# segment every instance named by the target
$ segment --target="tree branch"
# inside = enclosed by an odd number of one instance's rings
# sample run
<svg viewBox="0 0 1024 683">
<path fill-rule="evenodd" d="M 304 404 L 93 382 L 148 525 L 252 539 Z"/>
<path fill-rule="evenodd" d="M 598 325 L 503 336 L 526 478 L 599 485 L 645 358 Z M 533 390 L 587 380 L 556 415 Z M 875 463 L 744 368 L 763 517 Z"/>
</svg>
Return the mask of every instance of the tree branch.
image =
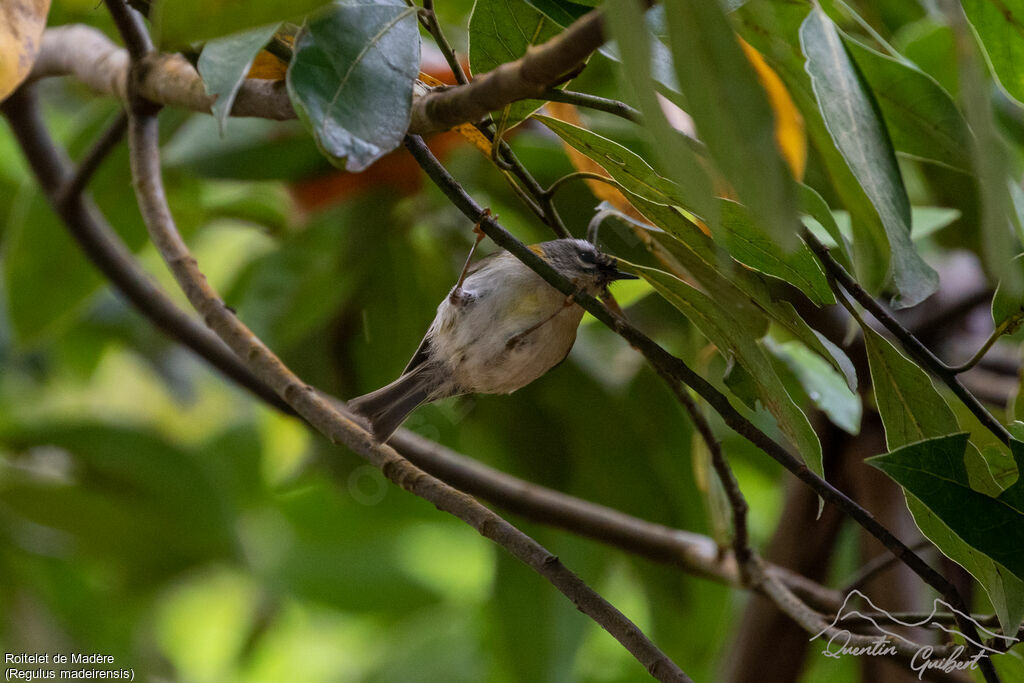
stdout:
<svg viewBox="0 0 1024 683">
<path fill-rule="evenodd" d="M 379 468 L 389 480 L 466 522 L 482 535 L 496 542 L 553 584 L 581 610 L 608 631 L 659 681 L 690 681 L 686 674 L 648 639 L 639 628 L 568 569 L 557 558 L 531 538 L 469 496 L 416 468 L 389 446 L 377 443 L 367 431 L 342 413 L 287 368 L 234 314 L 208 283 L 177 230 L 166 201 L 160 168 L 158 122 L 151 108 L 139 102 L 130 113 L 129 138 L 132 174 L 140 209 L 151 238 L 192 305 L 202 315 L 205 323 L 245 362 L 253 373 L 271 386 L 299 414 L 334 443 L 342 443 Z M 123 0 L 107 0 L 106 4 L 127 44 L 137 44 L 143 40 L 137 34 L 144 33 Z"/>
<path fill-rule="evenodd" d="M 440 132 L 461 123 L 476 121 L 514 101 L 540 97 L 567 72 L 578 66 L 604 42 L 602 14 L 595 10 L 578 20 L 546 43 L 533 47 L 521 59 L 504 64 L 464 85 L 429 91 L 414 98 L 409 131 L 418 134 Z M 67 25 L 46 30 L 29 80 L 72 74 L 95 91 L 127 100 L 130 59 L 128 51 L 118 47 L 97 29 L 82 25 Z M 140 97 L 157 104 L 208 113 L 215 98 L 208 95 L 196 69 L 181 54 L 161 54 L 142 50 L 137 61 L 135 89 Z M 232 116 L 251 116 L 276 120 L 287 120 L 296 118 L 284 81 L 246 79 L 239 90 L 231 111 Z"/>
<path fill-rule="evenodd" d="M 433 91 L 414 102 L 409 132 L 420 134 L 442 131 L 460 123 L 477 120 L 515 101 L 540 97 L 565 74 L 577 67 L 604 43 L 603 14 L 597 9 L 583 16 L 544 44 L 530 48 L 525 56 L 512 62 L 505 63 L 485 74 L 479 75 L 468 85 Z"/>
<path fill-rule="evenodd" d="M 127 51 L 111 42 L 102 32 L 89 26 L 72 24 L 48 29 L 44 32 L 38 56 L 29 78 L 30 82 L 47 77 L 72 75 L 96 92 L 114 96 L 126 102 L 128 97 L 128 78 L 130 59 Z M 205 87 L 196 69 L 180 54 L 147 53 L 139 62 L 136 86 L 139 95 L 150 101 L 167 106 L 208 113 L 215 98 L 206 94 Z M 284 81 L 246 79 L 240 88 L 231 112 L 235 116 L 251 116 L 276 120 L 295 119 L 295 113 L 290 102 Z"/>
<path fill-rule="evenodd" d="M 82 190 L 86 179 L 81 173 L 73 175 L 67 160 L 57 149 L 42 120 L 31 87 L 23 86 L 0 105 L 20 146 L 43 192 L 67 229 L 88 257 L 122 294 L 126 300 L 166 333 L 194 351 L 222 374 L 279 410 L 292 411 L 266 384 L 257 379 L 218 338 L 177 307 L 138 264 L 130 251 L 103 219 L 97 208 L 74 189 Z M 99 162 L 99 155 L 89 155 L 94 159 Z"/>
<path fill-rule="evenodd" d="M 785 467 L 808 485 L 826 501 L 838 506 L 956 608 L 966 614 L 967 610 L 955 587 L 940 573 L 925 562 L 860 505 L 813 472 L 799 459 L 773 440 L 743 416 L 732 406 L 727 397 L 696 373 L 680 359 L 670 354 L 643 333 L 621 318 L 614 316 L 595 298 L 581 292 L 550 265 L 504 229 L 474 201 L 438 161 L 418 136 L 407 136 L 405 143 L 426 173 L 461 211 L 497 244 L 511 253 L 551 285 L 574 300 L 597 319 L 616 332 L 643 354 L 659 373 L 666 373 L 689 386 L 721 415 L 727 425 Z M 976 630 L 968 620 L 960 625 L 965 635 L 980 643 Z"/>
<path fill-rule="evenodd" d="M 720 557 L 715 541 L 705 536 L 657 524 L 526 481 L 494 469 L 407 430 L 399 430 L 389 443 L 411 462 L 457 488 L 537 522 L 562 529 L 655 561 L 672 565 L 686 572 L 736 587 L 742 587 L 735 562 L 728 556 Z M 177 307 L 148 277 L 118 236 L 103 220 L 96 210 L 80 210 L 84 198 L 67 195 L 66 206 L 57 213 L 85 253 L 128 303 L 176 342 L 181 343 L 226 376 L 277 410 L 293 416 L 295 412 L 243 365 L 215 334 Z M 68 184 L 60 179 L 72 176 L 69 167 L 40 119 L 29 89 L 25 88 L 1 107 L 44 193 L 54 207 L 64 203 L 60 196 L 67 193 Z M 784 568 L 770 564 L 766 569 L 819 610 L 837 609 L 843 596 Z M 87 179 L 81 175 L 81 166 L 75 177 L 82 188 Z M 86 157 L 96 160 L 96 147 Z"/>
</svg>

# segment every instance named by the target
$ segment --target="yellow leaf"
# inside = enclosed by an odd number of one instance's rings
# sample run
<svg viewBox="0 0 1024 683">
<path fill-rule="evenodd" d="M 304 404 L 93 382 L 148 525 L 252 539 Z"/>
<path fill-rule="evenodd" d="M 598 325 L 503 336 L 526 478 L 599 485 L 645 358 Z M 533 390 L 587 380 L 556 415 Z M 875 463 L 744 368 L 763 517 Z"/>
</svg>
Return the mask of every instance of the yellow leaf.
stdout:
<svg viewBox="0 0 1024 683">
<path fill-rule="evenodd" d="M 0 0 L 0 102 L 4 99 L 20 85 L 29 74 L 38 52 L 51 0 Z"/>
<path fill-rule="evenodd" d="M 492 155 L 492 145 L 488 138 L 473 125 L 469 123 L 465 123 L 456 126 L 451 129 L 459 134 L 470 142 L 488 157 Z M 420 72 L 419 76 L 419 80 L 431 87 L 438 87 L 446 85 L 444 82 L 424 72 Z"/>
<path fill-rule="evenodd" d="M 287 72 L 288 64 L 276 56 L 265 50 L 261 50 L 255 58 L 246 76 L 249 79 L 284 80 Z"/>
<path fill-rule="evenodd" d="M 286 78 L 288 63 L 273 54 L 269 51 L 264 49 L 257 54 L 246 76 L 247 79 L 282 80 Z M 294 36 L 284 33 L 278 33 L 276 38 L 289 45 L 294 45 Z"/>
<path fill-rule="evenodd" d="M 798 181 L 802 180 L 806 166 L 807 152 L 807 144 L 803 119 L 779 76 L 765 61 L 761 53 L 740 38 L 740 43 L 748 59 L 754 68 L 761 84 L 766 90 L 770 105 L 775 113 L 775 135 L 781 154 L 789 166 L 794 177 Z"/>
</svg>

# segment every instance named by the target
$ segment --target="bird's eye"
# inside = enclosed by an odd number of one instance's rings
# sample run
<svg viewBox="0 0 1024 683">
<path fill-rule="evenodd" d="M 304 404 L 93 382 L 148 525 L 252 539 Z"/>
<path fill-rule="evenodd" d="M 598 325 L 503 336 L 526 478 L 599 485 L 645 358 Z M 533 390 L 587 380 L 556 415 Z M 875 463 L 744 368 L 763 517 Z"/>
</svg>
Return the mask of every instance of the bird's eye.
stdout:
<svg viewBox="0 0 1024 683">
<path fill-rule="evenodd" d="M 585 251 L 579 252 L 579 257 L 582 263 L 592 266 L 596 265 L 596 256 L 591 252 Z"/>
</svg>

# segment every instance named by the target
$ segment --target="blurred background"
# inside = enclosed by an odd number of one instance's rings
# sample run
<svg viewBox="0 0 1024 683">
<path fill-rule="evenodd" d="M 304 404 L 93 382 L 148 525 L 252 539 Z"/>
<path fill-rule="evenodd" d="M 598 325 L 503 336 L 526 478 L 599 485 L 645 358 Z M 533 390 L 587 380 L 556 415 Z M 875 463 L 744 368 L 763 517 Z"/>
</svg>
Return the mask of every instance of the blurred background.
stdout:
<svg viewBox="0 0 1024 683">
<path fill-rule="evenodd" d="M 543 580 L 463 524 L 388 484 L 376 470 L 250 397 L 164 337 L 112 292 L 65 232 L 36 187 L 7 128 L 0 128 L 0 651 L 102 652 L 151 681 L 641 681 L 648 676 L 624 650 Z M 161 114 L 165 168 L 172 209 L 209 280 L 246 323 L 307 382 L 345 399 L 376 388 L 400 373 L 458 273 L 472 240 L 471 226 L 421 175 L 403 149 L 360 176 L 340 174 L 326 163 L 299 124 L 235 119 L 221 138 L 212 117 L 167 110 Z M 695 468 L 690 424 L 660 380 L 622 340 L 587 318 L 568 362 L 512 396 L 459 398 L 419 409 L 405 427 L 506 472 L 662 524 L 711 535 L 704 472 Z M 696 680 L 717 680 L 734 650 L 748 595 L 606 547 L 511 517 L 629 616 Z M 456 136 L 441 136 L 430 142 L 456 176 L 523 241 L 549 240 L 551 234 L 522 207 L 490 160 Z M 91 185 L 91 194 L 114 226 L 178 303 L 187 306 L 144 236 L 123 147 L 111 155 Z M 635 323 L 719 382 L 725 365 L 678 313 L 637 283 L 621 283 L 615 293 Z M 45 82 L 39 87 L 49 126 L 76 158 L 116 114 L 116 102 L 94 97 L 75 82 Z M 753 544 L 763 547 L 780 522 L 783 471 L 726 430 L 718 430 L 751 507 Z M 557 137 L 528 123 L 510 140 L 523 161 L 544 185 L 573 170 Z M 575 235 L 582 237 L 597 200 L 577 182 L 558 194 L 558 208 Z M 114 34 L 104 8 L 91 0 L 65 0 L 51 9 L 50 25 L 84 21 Z M 809 657 L 803 680 L 859 680 L 856 660 Z M 596 56 L 573 88 L 618 97 L 615 66 Z M 648 151 L 632 125 L 602 114 L 587 115 L 586 124 L 645 155 Z M 456 48 L 464 55 L 470 0 L 456 0 L 437 7 Z M 828 572 L 841 579 L 857 569 L 857 536 L 844 529 Z M 920 12 L 879 21 L 917 21 Z"/>
</svg>

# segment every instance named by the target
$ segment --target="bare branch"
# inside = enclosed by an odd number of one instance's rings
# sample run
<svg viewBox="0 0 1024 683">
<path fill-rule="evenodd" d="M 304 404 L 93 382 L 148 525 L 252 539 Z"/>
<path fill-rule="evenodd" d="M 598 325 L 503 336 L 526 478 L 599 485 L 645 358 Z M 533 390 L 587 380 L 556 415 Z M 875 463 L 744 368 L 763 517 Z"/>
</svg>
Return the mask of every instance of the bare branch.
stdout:
<svg viewBox="0 0 1024 683">
<path fill-rule="evenodd" d="M 533 48 L 521 59 L 507 63 L 465 85 L 430 91 L 415 97 L 409 131 L 418 134 L 439 132 L 461 123 L 476 121 L 517 100 L 540 97 L 567 72 L 578 66 L 604 42 L 602 13 L 592 11 L 544 44 Z M 44 33 L 39 54 L 30 76 L 31 80 L 54 76 L 73 75 L 95 91 L 127 100 L 130 57 L 127 51 L 116 46 L 99 30 L 83 25 L 69 25 L 49 29 Z M 138 60 L 135 88 L 140 97 L 157 104 L 208 113 L 215 98 L 208 95 L 197 71 L 182 55 L 145 52 Z M 276 120 L 294 119 L 296 115 L 289 99 L 284 81 L 248 79 L 241 86 L 231 111 L 232 116 L 251 116 Z"/>
<path fill-rule="evenodd" d="M 414 103 L 409 131 L 420 134 L 442 131 L 460 123 L 477 120 L 515 101 L 540 97 L 565 74 L 577 67 L 604 43 L 603 16 L 600 11 L 594 10 L 583 16 L 559 34 L 540 46 L 532 47 L 523 58 L 501 65 L 490 72 L 478 76 L 468 85 L 429 92 Z"/>
<path fill-rule="evenodd" d="M 58 76 L 72 75 L 95 91 L 127 101 L 128 91 L 129 56 L 126 50 L 117 46 L 98 30 L 84 25 L 69 25 L 47 29 L 44 33 L 39 54 L 29 80 Z M 140 60 L 136 85 L 139 95 L 147 100 L 167 106 L 208 113 L 215 98 L 208 95 L 197 71 L 182 55 L 149 53 Z M 295 119 L 284 81 L 247 79 L 240 88 L 231 112 L 233 116 L 251 116 L 276 120 Z"/>
<path fill-rule="evenodd" d="M 507 250 L 559 291 L 574 298 L 578 304 L 640 351 L 658 372 L 675 377 L 693 389 L 721 415 L 727 425 L 785 467 L 808 485 L 826 501 L 838 506 L 956 608 L 966 613 L 963 601 L 956 589 L 946 578 L 925 562 L 854 500 L 811 471 L 802 461 L 772 439 L 739 413 L 722 393 L 696 373 L 680 359 L 670 354 L 639 330 L 621 318 L 613 315 L 596 299 L 579 291 L 550 265 L 508 232 L 490 216 L 485 216 L 483 210 L 437 160 L 419 137 L 408 136 L 405 143 L 426 173 L 461 211 L 499 245 Z M 977 640 L 977 633 L 969 623 L 960 624 L 965 634 Z"/>
<path fill-rule="evenodd" d="M 57 214 L 88 257 L 122 294 L 127 301 L 168 334 L 195 352 L 227 377 L 278 409 L 290 412 L 290 408 L 268 387 L 256 378 L 218 338 L 177 307 L 138 264 L 130 251 L 104 220 L 96 207 L 79 193 L 67 191 L 75 180 L 66 158 L 58 151 L 43 122 L 30 87 L 23 86 L 0 105 L 41 187 Z"/>
<path fill-rule="evenodd" d="M 697 404 L 682 385 L 679 380 L 671 376 L 663 375 L 675 395 L 687 412 L 710 453 L 713 468 L 725 491 L 732 512 L 733 528 L 733 552 L 745 582 L 749 580 L 748 567 L 753 557 L 749 542 L 747 519 L 749 507 L 736 479 L 722 451 L 721 445 L 712 432 L 710 425 Z"/>
<path fill-rule="evenodd" d="M 295 375 L 279 358 L 234 315 L 207 281 L 178 232 L 165 197 L 159 158 L 159 133 L 157 117 L 149 107 L 140 106 L 131 112 L 129 131 L 132 173 L 140 210 L 152 240 L 191 304 L 203 317 L 205 323 L 245 362 L 253 373 L 275 389 L 292 408 L 332 442 L 344 444 L 380 469 L 391 481 L 461 519 L 545 577 L 581 610 L 604 628 L 644 665 L 651 675 L 661 681 L 690 681 L 689 677 L 642 633 L 639 628 L 562 564 L 557 557 L 495 513 L 468 496 L 415 467 L 387 445 L 377 443 L 369 433 Z M 138 43 L 142 28 L 129 20 L 130 12 L 122 0 L 107 0 L 107 6 L 127 43 Z"/>
</svg>

